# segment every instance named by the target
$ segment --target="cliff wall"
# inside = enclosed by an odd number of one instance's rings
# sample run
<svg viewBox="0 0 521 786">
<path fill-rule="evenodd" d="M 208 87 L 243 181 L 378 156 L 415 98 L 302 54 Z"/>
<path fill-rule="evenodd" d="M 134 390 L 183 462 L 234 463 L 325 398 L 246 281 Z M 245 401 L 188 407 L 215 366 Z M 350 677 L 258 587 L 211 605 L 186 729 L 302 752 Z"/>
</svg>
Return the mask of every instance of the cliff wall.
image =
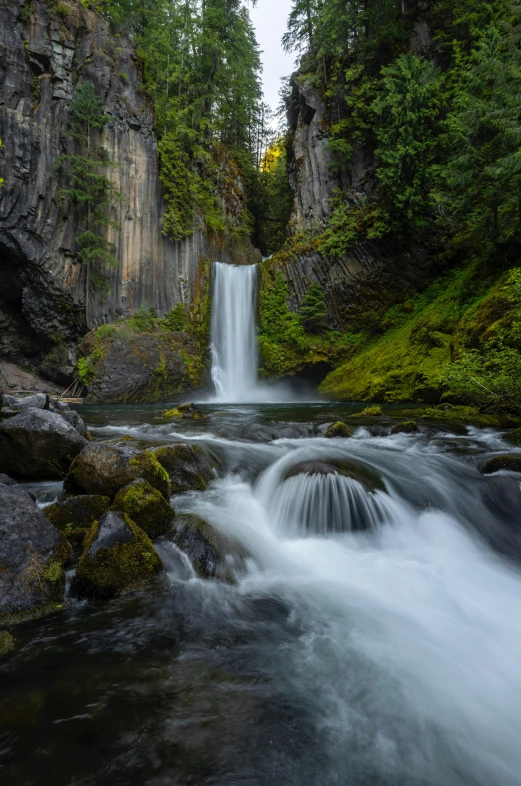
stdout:
<svg viewBox="0 0 521 786">
<path fill-rule="evenodd" d="M 37 363 L 53 342 L 60 341 L 69 346 L 92 327 L 125 315 L 144 303 L 155 307 L 160 316 L 178 302 L 190 301 L 201 255 L 230 257 L 224 248 L 218 248 L 200 231 L 181 242 L 173 243 L 161 233 L 163 206 L 152 105 L 144 92 L 142 66 L 129 40 L 112 35 L 108 21 L 75 0 L 57 4 L 40 0 L 3 0 L 0 9 L 0 137 L 5 145 L 0 150 L 0 170 L 6 183 L 0 190 L 0 359 Z M 79 82 L 91 81 L 110 118 L 104 133 L 104 144 L 114 164 L 109 176 L 124 198 L 113 206 L 111 216 L 120 228 L 107 230 L 120 266 L 108 272 L 107 295 L 102 295 L 89 285 L 85 269 L 75 258 L 74 238 L 77 233 L 77 218 L 59 198 L 59 184 L 53 165 L 59 155 L 68 152 L 68 108 Z"/>
</svg>

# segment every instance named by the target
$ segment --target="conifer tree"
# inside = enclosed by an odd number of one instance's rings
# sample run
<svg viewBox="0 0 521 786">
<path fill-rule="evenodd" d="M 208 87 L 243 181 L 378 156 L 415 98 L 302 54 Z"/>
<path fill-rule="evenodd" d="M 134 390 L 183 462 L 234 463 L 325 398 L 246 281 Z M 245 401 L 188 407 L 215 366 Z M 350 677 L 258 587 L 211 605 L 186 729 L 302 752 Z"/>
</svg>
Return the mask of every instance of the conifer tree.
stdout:
<svg viewBox="0 0 521 786">
<path fill-rule="evenodd" d="M 323 289 L 318 283 L 311 283 L 302 299 L 299 311 L 299 315 L 302 322 L 306 329 L 312 332 L 317 332 L 323 328 L 328 315 L 328 312 Z"/>
</svg>

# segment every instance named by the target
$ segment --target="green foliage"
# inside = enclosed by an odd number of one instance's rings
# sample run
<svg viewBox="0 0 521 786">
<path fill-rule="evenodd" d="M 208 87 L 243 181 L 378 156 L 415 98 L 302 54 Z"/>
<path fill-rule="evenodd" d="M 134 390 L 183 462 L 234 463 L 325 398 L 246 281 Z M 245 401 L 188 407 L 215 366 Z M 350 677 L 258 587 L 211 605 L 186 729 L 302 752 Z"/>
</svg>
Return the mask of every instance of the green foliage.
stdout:
<svg viewBox="0 0 521 786">
<path fill-rule="evenodd" d="M 323 288 L 317 283 L 312 283 L 308 288 L 301 302 L 299 310 L 299 316 L 305 328 L 313 333 L 319 331 L 324 327 L 328 315 L 328 311 Z"/>
<path fill-rule="evenodd" d="M 157 314 L 155 308 L 146 304 L 142 304 L 136 311 L 133 317 L 129 321 L 130 325 L 134 328 L 142 332 L 151 332 L 155 330 L 157 326 Z"/>
<path fill-rule="evenodd" d="M 129 85 L 130 83 L 130 79 L 128 75 L 125 71 L 121 70 L 120 72 L 120 76 L 121 82 L 125 85 Z"/>
<path fill-rule="evenodd" d="M 179 302 L 168 312 L 160 323 L 163 328 L 175 332 L 182 332 L 186 330 L 187 324 L 187 314 L 186 309 L 183 303 Z"/>
</svg>

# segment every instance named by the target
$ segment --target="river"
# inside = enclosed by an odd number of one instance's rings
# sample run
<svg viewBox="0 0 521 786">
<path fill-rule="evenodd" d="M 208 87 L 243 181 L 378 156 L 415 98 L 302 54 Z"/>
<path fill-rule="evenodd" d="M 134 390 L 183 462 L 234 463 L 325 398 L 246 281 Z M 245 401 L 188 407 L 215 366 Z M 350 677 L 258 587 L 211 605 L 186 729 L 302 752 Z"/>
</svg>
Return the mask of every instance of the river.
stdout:
<svg viewBox="0 0 521 786">
<path fill-rule="evenodd" d="M 197 512 L 241 545 L 246 555 L 235 585 L 199 580 L 181 558 L 168 560 L 168 544 L 159 544 L 168 569 L 149 590 L 102 604 L 67 601 L 61 613 L 17 627 L 18 650 L 0 669 L 0 779 L 11 786 L 85 784 L 244 786 L 510 786 L 521 783 L 521 557 L 519 475 L 503 472 L 485 478 L 477 471 L 483 459 L 507 448 L 499 431 L 436 425 L 422 426 L 420 434 L 390 436 L 394 411 L 382 418 L 352 418 L 354 438 L 325 440 L 325 424 L 356 412 L 356 406 L 311 403 L 276 405 L 202 405 L 205 419 L 166 425 L 158 415 L 164 406 L 84 408 L 82 412 L 95 440 L 131 436 L 144 445 L 194 439 L 217 457 L 219 470 L 206 492 L 189 492 L 171 499 L 176 510 Z M 338 475 L 291 475 L 296 466 L 308 461 L 357 463 L 378 483 L 373 489 Z M 43 505 L 59 493 L 57 484 L 29 484 Z"/>
</svg>

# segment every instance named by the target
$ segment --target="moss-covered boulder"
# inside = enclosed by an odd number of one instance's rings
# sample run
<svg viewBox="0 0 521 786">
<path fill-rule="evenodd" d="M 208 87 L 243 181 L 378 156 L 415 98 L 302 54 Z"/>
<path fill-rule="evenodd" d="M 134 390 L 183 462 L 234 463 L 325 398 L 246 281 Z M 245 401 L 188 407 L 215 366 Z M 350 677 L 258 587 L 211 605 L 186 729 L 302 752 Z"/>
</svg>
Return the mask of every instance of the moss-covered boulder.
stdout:
<svg viewBox="0 0 521 786">
<path fill-rule="evenodd" d="M 414 433 L 418 432 L 418 426 L 416 422 L 412 420 L 409 420 L 398 423 L 393 426 L 391 430 L 391 434 L 410 433 Z"/>
<path fill-rule="evenodd" d="M 202 419 L 204 416 L 202 412 L 196 408 L 195 403 L 184 403 L 178 405 L 174 408 L 168 410 L 163 413 L 163 417 L 169 419 L 177 418 L 188 419 Z"/>
<path fill-rule="evenodd" d="M 177 546 L 188 555 L 195 571 L 202 578 L 219 580 L 230 583 L 235 583 L 235 570 L 243 565 L 247 555 L 245 549 L 239 544 L 223 535 L 214 527 L 197 515 L 189 514 L 184 514 L 176 516 L 173 539 Z"/>
<path fill-rule="evenodd" d="M 119 491 L 116 496 L 112 507 L 127 514 L 149 537 L 154 538 L 167 533 L 171 528 L 175 516 L 175 512 L 159 491 L 151 486 L 149 482 L 143 479 L 139 478 Z"/>
<path fill-rule="evenodd" d="M 336 421 L 329 426 L 326 432 L 325 436 L 328 438 L 347 438 L 352 436 L 353 434 L 352 430 L 342 421 Z"/>
<path fill-rule="evenodd" d="M 158 461 L 168 474 L 170 481 L 172 493 L 179 493 L 189 490 L 204 490 L 214 477 L 213 464 L 209 456 L 198 446 L 190 445 L 182 443 L 158 448 L 152 451 Z"/>
<path fill-rule="evenodd" d="M 22 487 L 8 479 L 8 483 L 0 483 L 0 617 L 19 619 L 40 614 L 56 607 L 63 600 L 64 580 L 63 565 L 70 552 L 70 545 L 39 509 L 33 499 Z"/>
<path fill-rule="evenodd" d="M 44 509 L 44 513 L 51 522 L 57 529 L 65 534 L 76 528 L 90 528 L 93 522 L 98 519 L 109 509 L 111 502 L 109 496 L 97 495 L 82 495 L 68 497 L 49 506 Z"/>
<path fill-rule="evenodd" d="M 385 490 L 385 486 L 377 474 L 368 466 L 365 463 L 349 459 L 338 459 L 334 459 L 320 460 L 321 459 L 302 461 L 295 465 L 287 471 L 283 479 L 285 480 L 300 475 L 318 475 L 339 474 L 353 479 L 359 482 L 368 491 L 373 492 L 376 490 Z"/>
<path fill-rule="evenodd" d="M 521 454 L 506 454 L 491 458 L 482 466 L 480 470 L 482 474 L 491 474 L 502 470 L 506 470 L 521 473 Z"/>
<path fill-rule="evenodd" d="M 126 513 L 109 511 L 93 524 L 86 540 L 76 573 L 71 583 L 71 592 L 74 596 L 95 599 L 106 599 L 138 586 L 149 580 L 162 569 L 162 563 L 146 533 L 134 523 Z"/>
<path fill-rule="evenodd" d="M 86 446 L 73 462 L 64 483 L 64 489 L 71 493 L 99 495 L 114 497 L 119 490 L 141 476 L 168 498 L 170 494 L 170 485 L 168 475 L 153 453 L 148 450 L 138 454 L 132 446 L 106 443 L 95 443 Z"/>
</svg>

